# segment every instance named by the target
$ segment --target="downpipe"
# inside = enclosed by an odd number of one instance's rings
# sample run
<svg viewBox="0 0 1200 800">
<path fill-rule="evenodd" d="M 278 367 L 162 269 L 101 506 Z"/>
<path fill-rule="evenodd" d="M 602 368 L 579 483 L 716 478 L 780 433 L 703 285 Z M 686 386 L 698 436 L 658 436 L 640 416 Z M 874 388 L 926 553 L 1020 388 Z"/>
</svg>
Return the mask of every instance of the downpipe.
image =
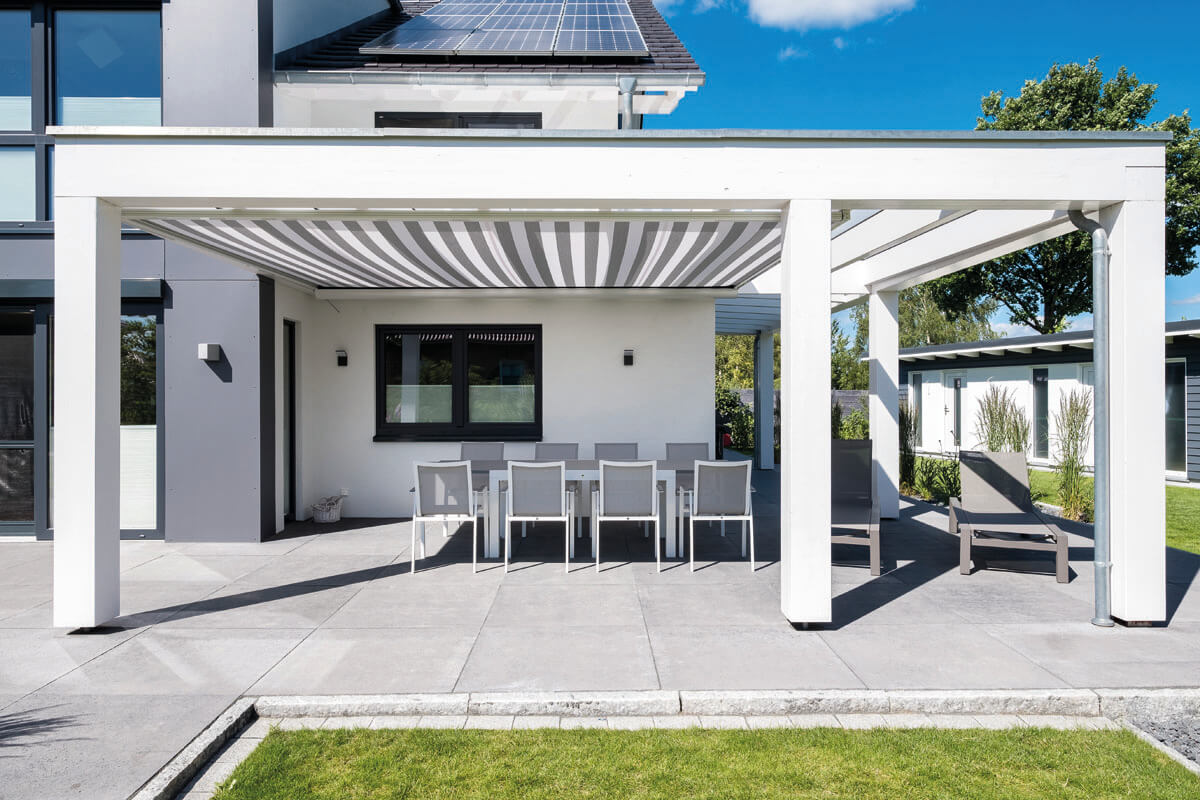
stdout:
<svg viewBox="0 0 1200 800">
<path fill-rule="evenodd" d="M 1110 416 L 1109 335 L 1109 258 L 1111 254 L 1105 229 L 1078 210 L 1071 210 L 1068 217 L 1076 227 L 1091 234 L 1093 266 L 1093 318 L 1095 386 L 1094 391 L 1094 477 L 1095 499 L 1094 544 L 1094 574 L 1095 592 L 1093 625 L 1112 628 L 1110 586 L 1111 558 L 1111 490 L 1110 483 L 1111 459 L 1109 429 Z"/>
<path fill-rule="evenodd" d="M 618 84 L 621 102 L 622 129 L 627 130 L 634 130 L 634 94 L 637 84 L 637 79 L 632 77 L 620 77 Z"/>
</svg>

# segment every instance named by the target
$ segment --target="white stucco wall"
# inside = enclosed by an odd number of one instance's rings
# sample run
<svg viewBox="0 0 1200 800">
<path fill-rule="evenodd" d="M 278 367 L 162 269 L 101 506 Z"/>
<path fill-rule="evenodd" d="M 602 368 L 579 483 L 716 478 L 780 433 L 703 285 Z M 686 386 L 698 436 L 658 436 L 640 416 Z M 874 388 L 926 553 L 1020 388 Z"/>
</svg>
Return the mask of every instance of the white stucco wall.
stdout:
<svg viewBox="0 0 1200 800">
<path fill-rule="evenodd" d="M 376 111 L 483 113 L 541 113 L 543 129 L 616 129 L 619 115 L 619 97 L 616 85 L 599 87 L 540 87 L 416 86 L 389 84 L 323 85 L 292 85 L 279 83 L 274 94 L 274 120 L 277 127 L 354 128 L 374 128 Z"/>
<path fill-rule="evenodd" d="M 378 12 L 386 10 L 389 4 L 385 0 L 273 0 L 273 30 L 274 52 L 278 53 L 282 51 L 345 27 Z"/>
<path fill-rule="evenodd" d="M 667 441 L 711 441 L 714 434 L 714 318 L 712 298 L 638 298 L 628 293 L 574 298 L 558 295 L 543 300 L 466 298 L 323 302 L 281 286 L 276 299 L 278 321 L 295 319 L 298 329 L 298 475 L 304 517 L 313 501 L 347 487 L 351 493 L 343 507 L 343 515 L 368 517 L 405 516 L 411 512 L 409 492 L 413 461 L 458 458 L 458 443 L 375 442 L 375 326 L 379 324 L 541 324 L 543 332 L 543 440 L 581 442 L 581 456 L 590 457 L 595 441 L 638 441 L 645 457 L 663 458 Z M 278 369 L 277 502 L 280 527 L 283 507 L 282 374 Z M 510 443 L 506 453 L 517 458 L 532 456 L 533 443 Z M 348 350 L 349 367 L 336 367 L 336 349 Z M 635 365 L 622 366 L 623 350 L 635 350 Z"/>
</svg>

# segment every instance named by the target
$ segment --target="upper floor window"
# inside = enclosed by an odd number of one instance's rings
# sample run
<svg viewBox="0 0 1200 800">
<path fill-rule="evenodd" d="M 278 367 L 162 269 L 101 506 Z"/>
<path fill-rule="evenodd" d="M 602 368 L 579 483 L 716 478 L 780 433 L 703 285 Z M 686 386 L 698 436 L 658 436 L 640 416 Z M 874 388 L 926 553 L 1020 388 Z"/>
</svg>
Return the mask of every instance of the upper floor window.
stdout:
<svg viewBox="0 0 1200 800">
<path fill-rule="evenodd" d="M 161 124 L 162 90 L 161 17 L 159 11 L 109 10 L 61 10 L 54 13 L 54 96 L 55 122 L 64 125 L 138 125 L 157 126 Z"/>
<path fill-rule="evenodd" d="M 438 112 L 375 112 L 376 128 L 447 128 L 451 129 L 464 128 L 487 129 L 542 129 L 542 117 L 540 113 L 460 113 Z"/>
<path fill-rule="evenodd" d="M 32 127 L 31 13 L 27 10 L 12 10 L 0 9 L 0 131 L 29 131 Z"/>
</svg>

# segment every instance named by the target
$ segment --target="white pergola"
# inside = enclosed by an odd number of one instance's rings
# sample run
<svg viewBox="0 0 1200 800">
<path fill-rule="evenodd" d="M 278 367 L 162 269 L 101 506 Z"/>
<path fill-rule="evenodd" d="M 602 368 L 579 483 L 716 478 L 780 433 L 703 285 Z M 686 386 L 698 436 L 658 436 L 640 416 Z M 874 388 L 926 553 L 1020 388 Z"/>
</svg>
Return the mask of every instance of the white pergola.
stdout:
<svg viewBox="0 0 1200 800">
<path fill-rule="evenodd" d="M 871 415 L 883 516 L 895 516 L 898 505 L 898 291 L 1074 229 L 1067 210 L 1081 210 L 1106 227 L 1112 252 L 1108 301 L 1113 615 L 1129 622 L 1165 620 L 1164 439 L 1162 404 L 1165 138 L 1163 134 L 654 131 L 624 132 L 57 128 L 56 135 L 56 385 L 56 403 L 54 625 L 65 628 L 96 627 L 119 615 L 119 241 L 123 221 L 212 252 L 316 293 L 436 294 L 618 291 L 711 293 L 718 299 L 718 332 L 782 332 L 782 613 L 795 624 L 831 622 L 830 478 L 828 432 L 830 311 L 867 298 L 870 305 Z M 596 246 L 587 237 L 600 228 L 626 231 L 623 248 Z M 770 376 L 770 336 L 763 335 L 760 379 Z M 831 225 L 862 209 L 858 217 L 831 238 Z"/>
</svg>

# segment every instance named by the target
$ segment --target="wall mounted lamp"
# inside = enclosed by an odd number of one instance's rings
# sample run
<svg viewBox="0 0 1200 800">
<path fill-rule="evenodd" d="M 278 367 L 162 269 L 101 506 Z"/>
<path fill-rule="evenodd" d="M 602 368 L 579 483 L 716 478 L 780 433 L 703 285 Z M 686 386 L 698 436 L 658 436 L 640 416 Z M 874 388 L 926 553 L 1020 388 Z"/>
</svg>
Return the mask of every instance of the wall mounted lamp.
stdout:
<svg viewBox="0 0 1200 800">
<path fill-rule="evenodd" d="M 219 362 L 221 359 L 221 345 L 217 343 L 200 343 L 198 346 L 198 359 L 207 362 Z"/>
<path fill-rule="evenodd" d="M 340 367 L 348 367 L 348 354 L 346 350 L 342 349 L 336 350 L 337 366 Z"/>
<path fill-rule="evenodd" d="M 623 356 L 623 364 L 626 366 L 632 366 L 634 363 L 634 351 L 631 349 L 625 349 Z"/>
</svg>

